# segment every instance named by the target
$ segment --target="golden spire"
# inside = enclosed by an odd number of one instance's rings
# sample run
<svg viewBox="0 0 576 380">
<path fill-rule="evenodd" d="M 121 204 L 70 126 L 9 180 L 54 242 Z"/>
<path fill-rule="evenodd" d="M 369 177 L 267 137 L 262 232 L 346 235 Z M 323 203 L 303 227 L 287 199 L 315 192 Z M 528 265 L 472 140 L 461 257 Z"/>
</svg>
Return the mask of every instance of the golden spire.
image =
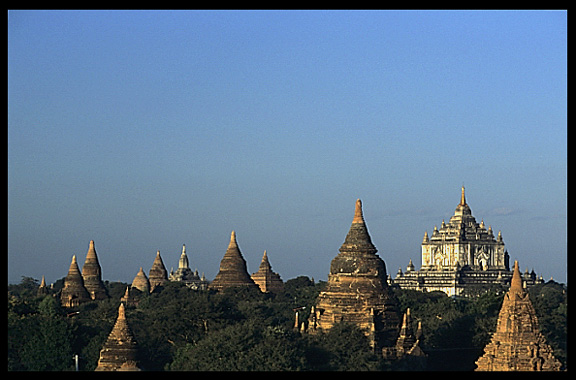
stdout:
<svg viewBox="0 0 576 380">
<path fill-rule="evenodd" d="M 464 206 L 465 204 L 466 206 L 465 192 L 465 188 L 466 187 L 462 186 L 461 191 L 461 198 L 460 205 Z"/>
<path fill-rule="evenodd" d="M 362 203 L 360 199 L 357 199 L 355 206 L 355 213 L 354 218 L 352 223 L 365 223 L 363 216 L 362 207 Z"/>
</svg>

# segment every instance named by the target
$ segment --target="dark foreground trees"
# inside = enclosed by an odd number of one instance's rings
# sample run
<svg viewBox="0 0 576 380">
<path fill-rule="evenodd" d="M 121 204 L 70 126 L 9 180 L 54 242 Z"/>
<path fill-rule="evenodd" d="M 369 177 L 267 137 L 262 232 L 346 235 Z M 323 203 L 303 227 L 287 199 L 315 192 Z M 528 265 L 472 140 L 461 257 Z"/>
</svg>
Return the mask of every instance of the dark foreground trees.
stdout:
<svg viewBox="0 0 576 380">
<path fill-rule="evenodd" d="M 231 290 L 220 293 L 193 291 L 178 283 L 169 283 L 149 295 L 140 295 L 138 306 L 127 307 L 127 318 L 139 345 L 140 364 L 144 370 L 353 370 L 385 370 L 406 369 L 383 362 L 380 356 L 372 352 L 362 331 L 352 325 L 340 324 L 327 333 L 315 335 L 301 334 L 293 329 L 295 309 L 304 320 L 324 282 L 315 283 L 303 276 L 287 281 L 284 294 L 273 295 L 247 290 Z M 62 309 L 54 295 L 37 297 L 34 288 L 38 284 L 34 279 L 24 278 L 21 285 L 9 285 L 8 302 L 8 370 L 74 370 L 73 354 L 80 355 L 80 370 L 94 370 L 103 344 L 116 320 L 119 300 L 127 284 L 106 283 L 111 299 L 104 301 L 87 303 L 73 310 Z M 396 289 L 402 313 L 409 306 L 413 319 L 422 321 L 423 329 L 422 349 L 428 354 L 428 370 L 471 370 L 495 328 L 497 315 L 502 301 L 502 294 L 488 293 L 473 299 L 455 299 L 440 293 L 421 293 Z M 566 286 L 550 282 L 531 289 L 530 294 L 539 318 L 542 330 L 561 362 L 566 362 Z"/>
</svg>

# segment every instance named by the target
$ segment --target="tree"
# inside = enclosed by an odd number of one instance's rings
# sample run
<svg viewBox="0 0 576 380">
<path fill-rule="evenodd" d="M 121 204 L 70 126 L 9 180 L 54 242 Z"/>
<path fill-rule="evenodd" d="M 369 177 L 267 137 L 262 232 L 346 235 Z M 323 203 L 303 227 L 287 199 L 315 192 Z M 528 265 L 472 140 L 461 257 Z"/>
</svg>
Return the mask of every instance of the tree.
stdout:
<svg viewBox="0 0 576 380">
<path fill-rule="evenodd" d="M 231 371 L 302 370 L 304 353 L 301 341 L 294 332 L 276 327 L 277 328 L 247 322 L 236 324 L 215 332 L 196 344 L 188 344 L 176 352 L 175 359 L 168 368 L 172 370 Z"/>
<path fill-rule="evenodd" d="M 363 331 L 355 325 L 345 322 L 341 322 L 334 325 L 329 331 L 313 336 L 306 336 L 307 342 L 307 346 L 306 357 L 309 370 L 332 371 L 353 371 L 380 370 L 384 368 L 384 361 L 379 353 L 374 353 L 369 345 L 368 339 Z"/>
</svg>

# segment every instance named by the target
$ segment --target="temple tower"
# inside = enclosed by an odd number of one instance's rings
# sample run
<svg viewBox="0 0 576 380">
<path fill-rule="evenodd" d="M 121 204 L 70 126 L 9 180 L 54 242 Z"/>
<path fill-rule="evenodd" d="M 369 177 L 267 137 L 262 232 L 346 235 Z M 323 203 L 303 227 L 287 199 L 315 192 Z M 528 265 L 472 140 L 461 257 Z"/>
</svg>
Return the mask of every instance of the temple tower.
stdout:
<svg viewBox="0 0 576 380">
<path fill-rule="evenodd" d="M 178 268 L 175 272 L 171 271 L 169 278 L 170 281 L 175 281 L 182 282 L 191 289 L 196 290 L 208 290 L 208 282 L 205 278 L 203 273 L 202 276 L 199 275 L 197 270 L 192 271 L 189 266 L 189 261 L 188 257 L 186 253 L 186 247 L 183 243 L 182 252 L 180 256 Z"/>
<path fill-rule="evenodd" d="M 157 287 L 162 285 L 168 281 L 168 273 L 165 267 L 159 251 L 158 249 L 155 259 L 151 268 L 149 272 L 149 278 L 150 290 L 153 291 Z"/>
<path fill-rule="evenodd" d="M 491 226 L 486 226 L 483 219 L 478 224 L 467 202 L 464 186 L 462 186 L 460 200 L 448 222 L 442 221 L 439 228 L 435 225 L 430 236 L 425 230 L 421 245 L 422 267 L 416 271 L 411 260 L 404 274 L 400 269 L 392 282 L 403 289 L 423 291 L 441 291 L 450 296 L 477 296 L 490 289 L 498 290 L 507 287 L 512 276 L 512 272 L 509 268 L 509 257 L 501 231 L 495 233 Z M 527 287 L 541 282 L 535 274 L 525 278 Z"/>
<path fill-rule="evenodd" d="M 312 333 L 317 330 L 328 330 L 341 321 L 350 322 L 365 330 L 375 350 L 395 346 L 400 327 L 399 311 L 397 305 L 397 301 L 387 284 L 387 276 L 385 262 L 376 254 L 377 250 L 372 243 L 362 212 L 362 204 L 359 198 L 355 206 L 355 212 L 351 227 L 337 255 L 331 262 L 326 289 L 319 294 L 315 307 L 310 316 L 309 321 L 308 331 Z"/>
<path fill-rule="evenodd" d="M 209 289 L 222 290 L 226 288 L 239 287 L 247 287 L 259 289 L 248 273 L 246 262 L 243 257 L 237 244 L 235 231 L 232 231 L 229 245 L 225 254 L 220 264 L 220 268 L 218 274 L 209 286 Z"/>
<path fill-rule="evenodd" d="M 267 252 L 264 251 L 263 257 L 258 271 L 251 276 L 255 283 L 259 286 L 261 291 L 265 293 L 267 292 L 276 293 L 282 292 L 284 288 L 284 284 L 279 274 L 273 272 L 267 256 Z"/>
<path fill-rule="evenodd" d="M 490 225 L 486 230 L 483 220 L 479 225 L 474 217 L 470 208 L 466 201 L 464 185 L 461 189 L 461 199 L 448 223 L 442 221 L 441 228 L 434 227 L 432 235 L 429 239 L 426 231 L 422 244 L 422 270 L 452 270 L 458 267 L 467 266 L 474 270 L 491 271 L 509 271 L 507 254 L 501 233 L 499 233 L 496 239 Z"/>
<path fill-rule="evenodd" d="M 101 351 L 96 371 L 139 371 L 137 363 L 137 343 L 127 322 L 125 312 L 124 304 L 121 303 L 118 310 L 118 318 L 110 334 Z"/>
<path fill-rule="evenodd" d="M 84 281 L 77 263 L 76 256 L 74 255 L 67 275 L 64 281 L 64 286 L 61 292 L 61 303 L 63 307 L 75 307 L 82 303 L 92 300 L 84 285 Z"/>
<path fill-rule="evenodd" d="M 477 371 L 560 371 L 561 363 L 554 358 L 552 349 L 547 343 L 539 329 L 536 314 L 528 294 L 524 289 L 522 279 L 517 260 L 514 267 L 510 288 L 506 294 L 499 314 L 496 331 L 492 336 L 490 343 L 484 349 L 484 355 L 477 360 Z"/>
<path fill-rule="evenodd" d="M 170 274 L 170 281 L 181 281 L 186 282 L 189 280 L 193 280 L 194 275 L 193 271 L 189 268 L 189 260 L 186 253 L 186 247 L 183 243 L 182 251 L 179 260 L 178 268 L 175 272 Z"/>
<path fill-rule="evenodd" d="M 82 276 L 84 281 L 84 285 L 92 300 L 102 300 L 108 298 L 108 294 L 101 278 L 101 269 L 95 248 L 93 240 L 90 240 L 89 246 L 84 265 L 82 269 Z"/>
</svg>

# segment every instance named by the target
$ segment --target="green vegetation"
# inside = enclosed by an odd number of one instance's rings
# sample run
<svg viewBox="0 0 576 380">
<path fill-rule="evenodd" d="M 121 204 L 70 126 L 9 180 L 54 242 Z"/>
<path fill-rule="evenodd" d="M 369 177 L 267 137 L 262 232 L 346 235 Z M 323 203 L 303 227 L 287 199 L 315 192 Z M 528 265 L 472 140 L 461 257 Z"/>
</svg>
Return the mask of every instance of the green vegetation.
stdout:
<svg viewBox="0 0 576 380">
<path fill-rule="evenodd" d="M 294 311 L 299 309 L 301 318 L 305 318 L 317 295 L 324 286 L 325 282 L 314 283 L 305 276 L 286 281 L 285 292 L 278 295 L 264 294 L 246 289 L 231 289 L 222 293 L 193 291 L 179 283 L 170 283 L 149 295 L 141 295 L 137 306 L 127 307 L 127 319 L 138 342 L 141 367 L 147 370 L 392 370 L 404 368 L 385 362 L 371 351 L 364 333 L 354 326 L 343 323 L 326 333 L 312 336 L 294 331 Z M 51 295 L 36 297 L 39 281 L 23 276 L 22 283 L 8 286 L 8 370 L 74 370 L 73 354 L 80 355 L 80 370 L 94 370 L 102 347 L 116 320 L 119 303 L 127 284 L 105 282 L 111 298 L 105 301 L 87 303 L 71 310 L 61 308 L 59 300 Z M 471 370 L 495 328 L 503 294 L 486 293 L 477 298 L 451 298 L 440 292 L 425 293 L 395 289 L 401 312 L 410 307 L 413 320 L 422 321 L 423 331 L 422 349 L 428 354 L 428 370 Z M 557 358 L 566 364 L 567 296 L 566 286 L 553 282 L 532 287 L 530 294 L 540 322 L 541 329 L 554 350 Z"/>
</svg>

